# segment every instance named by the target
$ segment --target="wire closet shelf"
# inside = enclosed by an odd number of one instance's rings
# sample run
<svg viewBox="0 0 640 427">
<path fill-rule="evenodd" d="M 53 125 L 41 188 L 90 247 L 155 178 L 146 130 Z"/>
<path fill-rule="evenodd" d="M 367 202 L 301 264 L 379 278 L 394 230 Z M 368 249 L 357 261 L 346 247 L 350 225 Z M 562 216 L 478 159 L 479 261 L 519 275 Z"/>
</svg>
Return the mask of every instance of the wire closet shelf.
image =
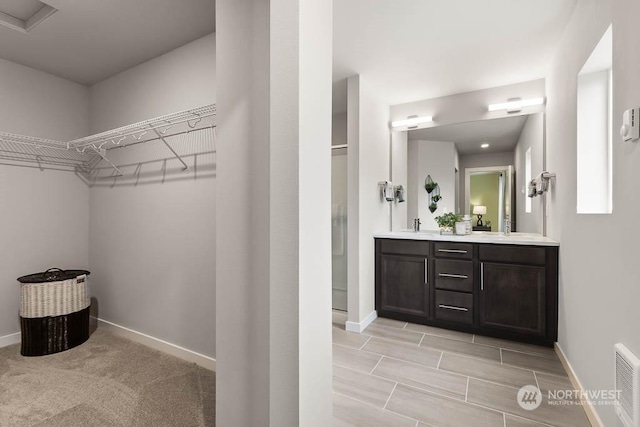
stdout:
<svg viewBox="0 0 640 427">
<path fill-rule="evenodd" d="M 170 114 L 147 120 L 86 137 L 66 142 L 0 132 L 0 164 L 75 172 L 88 177 L 103 160 L 112 168 L 116 176 L 123 175 L 122 170 L 107 157 L 109 150 L 160 140 L 182 164 L 184 170 L 189 169 L 187 165 L 166 139 L 171 137 L 215 128 L 216 105 L 212 104 L 201 107 Z"/>
</svg>

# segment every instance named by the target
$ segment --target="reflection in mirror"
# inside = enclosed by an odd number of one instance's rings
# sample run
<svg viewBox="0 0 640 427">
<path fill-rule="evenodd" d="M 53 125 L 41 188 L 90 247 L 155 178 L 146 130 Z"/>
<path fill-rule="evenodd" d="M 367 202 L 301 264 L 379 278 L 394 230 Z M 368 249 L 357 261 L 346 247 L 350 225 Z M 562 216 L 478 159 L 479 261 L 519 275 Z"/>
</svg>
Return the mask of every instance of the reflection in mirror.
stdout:
<svg viewBox="0 0 640 427">
<path fill-rule="evenodd" d="M 543 171 L 544 135 L 544 114 L 520 115 L 511 117 L 439 126 L 409 131 L 407 151 L 407 224 L 412 224 L 414 218 L 420 218 L 423 230 L 438 230 L 434 217 L 447 212 L 454 212 L 471 215 L 476 231 L 503 232 L 505 218 L 510 218 L 512 231 L 543 234 L 544 217 L 541 197 L 527 201 L 526 183 Z M 439 187 L 439 197 L 435 205 L 433 194 L 426 191 L 425 180 L 428 175 Z M 477 226 L 478 217 L 472 214 L 475 206 L 484 206 L 483 228 Z"/>
</svg>

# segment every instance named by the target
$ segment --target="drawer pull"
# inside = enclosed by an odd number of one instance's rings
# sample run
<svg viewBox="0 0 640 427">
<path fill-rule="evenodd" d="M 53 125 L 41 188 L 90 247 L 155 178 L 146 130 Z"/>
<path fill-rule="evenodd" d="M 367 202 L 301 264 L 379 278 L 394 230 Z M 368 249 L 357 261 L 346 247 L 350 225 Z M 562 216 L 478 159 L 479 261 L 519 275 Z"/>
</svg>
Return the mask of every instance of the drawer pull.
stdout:
<svg viewBox="0 0 640 427">
<path fill-rule="evenodd" d="M 438 249 L 438 252 L 451 253 L 467 254 L 468 252 L 467 250 L 451 249 Z"/>
<path fill-rule="evenodd" d="M 455 278 L 462 279 L 468 279 L 468 276 L 466 275 L 453 274 L 445 273 L 439 273 L 439 277 Z"/>
<path fill-rule="evenodd" d="M 467 308 L 459 307 L 441 304 L 439 304 L 439 308 L 459 311 L 467 312 L 470 310 Z"/>
</svg>

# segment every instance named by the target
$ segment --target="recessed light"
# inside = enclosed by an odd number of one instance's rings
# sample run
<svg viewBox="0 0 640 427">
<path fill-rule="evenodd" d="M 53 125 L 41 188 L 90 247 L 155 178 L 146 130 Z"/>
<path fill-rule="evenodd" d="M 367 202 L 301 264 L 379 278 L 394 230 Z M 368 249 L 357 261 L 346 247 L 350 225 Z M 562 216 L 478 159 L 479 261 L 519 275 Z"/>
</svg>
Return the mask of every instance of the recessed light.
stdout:
<svg viewBox="0 0 640 427">
<path fill-rule="evenodd" d="M 481 143 L 481 148 L 483 148 L 484 149 L 489 147 L 491 145 L 488 143 L 483 143 L 482 145 Z"/>
</svg>

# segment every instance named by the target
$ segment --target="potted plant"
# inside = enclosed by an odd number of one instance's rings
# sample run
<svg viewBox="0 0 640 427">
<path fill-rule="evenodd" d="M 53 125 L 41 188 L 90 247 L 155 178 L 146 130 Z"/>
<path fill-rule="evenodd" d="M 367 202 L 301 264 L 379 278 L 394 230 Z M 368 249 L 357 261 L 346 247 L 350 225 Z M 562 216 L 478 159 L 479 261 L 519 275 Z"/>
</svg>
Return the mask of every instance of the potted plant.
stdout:
<svg viewBox="0 0 640 427">
<path fill-rule="evenodd" d="M 432 197 L 432 202 L 435 203 L 436 203 L 442 199 L 442 196 L 441 196 L 437 194 L 433 196 Z"/>
<path fill-rule="evenodd" d="M 436 203 L 435 202 L 431 202 L 430 206 L 429 204 L 429 209 L 431 213 L 434 213 L 437 209 L 438 208 Z"/>
<path fill-rule="evenodd" d="M 432 180 L 432 179 L 429 174 L 425 180 L 425 183 L 424 187 L 426 191 L 430 194 L 437 186 L 438 188 L 438 184 Z"/>
<path fill-rule="evenodd" d="M 441 234 L 452 234 L 456 223 L 462 221 L 462 216 L 451 212 L 442 215 L 435 218 L 435 220 L 438 224 L 440 228 Z"/>
</svg>

